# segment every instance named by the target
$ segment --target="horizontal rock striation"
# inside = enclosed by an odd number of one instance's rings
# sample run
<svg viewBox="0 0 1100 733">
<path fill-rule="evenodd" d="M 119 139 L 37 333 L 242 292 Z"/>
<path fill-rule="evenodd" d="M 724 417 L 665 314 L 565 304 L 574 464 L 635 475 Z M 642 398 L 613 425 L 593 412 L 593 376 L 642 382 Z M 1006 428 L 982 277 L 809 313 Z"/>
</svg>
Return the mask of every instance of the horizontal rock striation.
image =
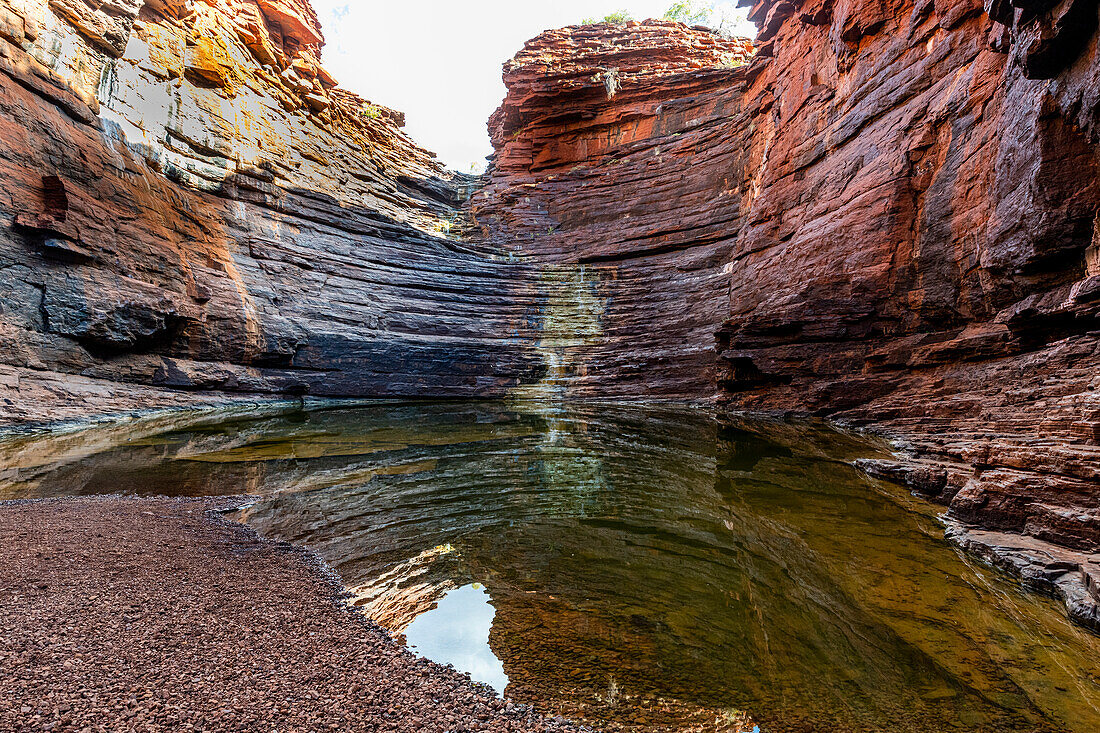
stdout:
<svg viewBox="0 0 1100 733">
<path fill-rule="evenodd" d="M 804 410 L 886 428 L 900 437 L 913 462 L 877 467 L 875 473 L 897 478 L 949 505 L 952 519 L 1035 539 L 1036 557 L 1046 556 L 1042 541 L 1050 540 L 1086 554 L 1100 550 L 1100 275 L 1096 255 L 1100 234 L 1100 71 L 1096 3 L 871 3 L 757 3 L 750 14 L 761 26 L 760 72 L 743 97 L 754 107 L 743 222 L 735 249 L 730 315 L 718 335 L 726 402 L 735 407 Z M 1100 601 L 1087 565 L 1051 563 L 1049 573 L 1071 577 Z"/>
<path fill-rule="evenodd" d="M 5 0 L 0 5 L 0 333 L 0 418 L 37 422 L 130 407 L 135 394 L 153 404 L 177 404 L 180 397 L 157 389 L 187 390 L 205 402 L 222 393 L 340 396 L 499 396 L 523 382 L 537 382 L 547 369 L 535 352 L 537 314 L 549 297 L 536 268 L 481 254 L 454 238 L 464 225 L 458 207 L 473 181 L 449 172 L 401 132 L 402 115 L 341 90 L 319 63 L 322 35 L 313 11 L 304 0 L 149 1 L 102 4 L 77 0 Z"/>
<path fill-rule="evenodd" d="M 1036 562 L 1100 600 L 1089 565 L 1042 561 L 1047 540 L 1088 556 L 1100 549 L 1100 89 L 1096 3 L 770 2 L 750 9 L 760 31 L 754 56 L 747 45 L 665 22 L 577 27 L 542 34 L 504 68 L 510 95 L 489 125 L 498 153 L 490 181 L 470 207 L 490 241 L 589 278 L 604 300 L 600 339 L 563 350 L 571 392 L 718 393 L 727 408 L 812 413 L 888 432 L 896 437 L 905 459 L 863 465 L 949 505 L 953 521 L 1015 535 L 1032 544 Z"/>
<path fill-rule="evenodd" d="M 342 91 L 319 63 L 324 36 L 306 0 L 0 0 L 0 422 L 43 421 L 134 407 L 284 395 L 411 397 L 633 397 L 720 400 L 727 408 L 812 413 L 891 433 L 904 459 L 864 463 L 873 474 L 901 481 L 950 506 L 951 521 L 980 528 L 1067 599 L 1100 598 L 1093 566 L 1100 547 L 1100 10 L 1091 0 L 818 0 L 757 2 L 749 12 L 761 31 L 754 43 L 664 21 L 567 27 L 534 38 L 503 70 L 509 95 L 489 123 L 496 157 L 485 181 L 450 174 L 401 132 L 402 115 Z M 1086 559 L 1074 565 L 1044 542 Z"/>
<path fill-rule="evenodd" d="M 550 264 L 545 271 L 549 281 L 583 283 L 593 304 L 582 335 L 567 330 L 580 319 L 566 315 L 561 333 L 546 327 L 541 347 L 556 355 L 545 383 L 571 396 L 638 395 L 713 399 L 717 387 L 712 333 L 728 309 L 729 269 L 741 202 L 732 190 L 730 172 L 742 168 L 745 151 L 740 134 L 729 136 L 730 119 L 741 114 L 740 94 L 753 44 L 745 39 L 729 39 L 674 23 L 653 21 L 643 24 L 576 26 L 546 33 L 530 42 L 503 70 L 509 95 L 489 123 L 496 154 L 488 184 L 471 199 L 470 210 L 489 242 L 527 261 Z"/>
</svg>

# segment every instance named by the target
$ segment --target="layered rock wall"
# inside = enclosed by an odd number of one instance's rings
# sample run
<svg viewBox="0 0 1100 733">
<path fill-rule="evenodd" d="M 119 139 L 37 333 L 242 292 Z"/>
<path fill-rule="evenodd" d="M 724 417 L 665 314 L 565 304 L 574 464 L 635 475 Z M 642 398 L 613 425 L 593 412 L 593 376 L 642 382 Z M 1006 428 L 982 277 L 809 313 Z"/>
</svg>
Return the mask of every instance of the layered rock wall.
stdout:
<svg viewBox="0 0 1100 733">
<path fill-rule="evenodd" d="M 323 34 L 305 0 L 131 0 L 106 4 L 81 0 L 1 0 L 0 31 L 0 420 L 47 421 L 134 407 L 261 395 L 720 399 L 728 408 L 812 413 L 890 432 L 908 456 L 864 466 L 949 504 L 951 520 L 1014 538 L 1011 562 L 1068 596 L 1080 592 L 1100 602 L 1100 583 L 1083 569 L 1100 547 L 1100 72 L 1096 1 L 854 0 L 761 1 L 750 9 L 761 30 L 756 44 L 666 22 L 571 27 L 536 37 L 504 68 L 509 94 L 489 125 L 497 153 L 487 182 L 467 201 L 477 182 L 448 173 L 401 132 L 401 115 L 342 91 L 319 63 Z"/>
<path fill-rule="evenodd" d="M 451 174 L 401 132 L 402 115 L 341 90 L 319 64 L 322 38 L 314 13 L 304 0 L 157 1 L 101 4 L 79 0 L 5 0 L 0 6 L 0 345 L 0 378 L 4 420 L 39 421 L 186 401 L 167 389 L 191 391 L 193 399 L 212 400 L 215 393 L 345 396 L 499 396 L 523 382 L 537 382 L 546 369 L 532 352 L 538 313 L 549 297 L 534 268 L 485 255 L 457 241 L 463 223 L 458 207 L 472 181 Z"/>
<path fill-rule="evenodd" d="M 1100 546 L 1100 273 L 1093 262 L 1100 230 L 1100 61 L 1097 57 L 1097 4 L 1080 2 L 1008 4 L 876 2 L 794 6 L 769 2 L 753 7 L 752 17 L 762 24 L 760 72 L 744 96 L 755 107 L 746 182 L 746 212 L 735 250 L 730 315 L 719 336 L 726 399 L 736 406 L 801 409 L 887 427 L 906 438 L 914 454 L 934 457 L 939 467 L 890 468 L 950 505 L 955 518 L 1093 550 Z"/>
<path fill-rule="evenodd" d="M 1066 576 L 1079 594 L 1100 596 L 1084 569 L 1100 545 L 1100 180 L 1100 61 L 1097 57 L 1096 2 L 1028 3 L 836 1 L 767 2 L 750 9 L 760 29 L 755 56 L 747 64 L 733 42 L 664 23 L 569 28 L 535 38 L 504 70 L 510 96 L 490 124 L 498 156 L 490 183 L 471 203 L 476 220 L 502 246 L 588 272 L 610 305 L 603 312 L 604 341 L 570 351 L 573 393 L 619 392 L 637 365 L 644 392 L 717 390 L 728 408 L 811 413 L 881 429 L 897 437 L 906 460 L 865 464 L 872 473 L 900 480 L 951 506 L 951 520 L 1006 532 L 1030 547 L 1026 570 L 1045 582 Z M 1045 542 L 1058 543 L 1081 555 L 1065 556 Z M 1095 605 L 1078 616 L 1095 622 Z"/>
<path fill-rule="evenodd" d="M 599 310 L 586 339 L 546 338 L 557 351 L 559 389 L 572 397 L 642 395 L 650 397 L 713 398 L 716 392 L 714 331 L 727 312 L 731 261 L 742 203 L 733 190 L 746 153 L 741 132 L 730 135 L 730 120 L 743 114 L 739 92 L 753 44 L 672 23 L 652 21 L 646 24 L 578 26 L 542 34 L 504 67 L 508 96 L 489 123 L 496 154 L 489 183 L 473 197 L 470 209 L 491 244 L 531 261 L 552 264 L 547 277 L 584 282 Z"/>
</svg>

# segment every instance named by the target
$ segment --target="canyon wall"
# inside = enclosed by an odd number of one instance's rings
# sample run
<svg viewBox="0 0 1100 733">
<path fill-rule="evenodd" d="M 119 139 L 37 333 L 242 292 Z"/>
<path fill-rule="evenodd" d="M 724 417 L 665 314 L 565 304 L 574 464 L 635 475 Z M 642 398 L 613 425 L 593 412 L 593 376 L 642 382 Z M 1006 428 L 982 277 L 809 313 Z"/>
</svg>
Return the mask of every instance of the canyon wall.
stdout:
<svg viewBox="0 0 1100 733">
<path fill-rule="evenodd" d="M 760 30 L 755 55 L 747 62 L 736 43 L 661 21 L 571 28 L 542 34 L 504 68 L 510 96 L 489 124 L 498 155 L 489 183 L 472 199 L 471 210 L 490 241 L 587 276 L 606 303 L 600 320 L 605 341 L 571 350 L 574 392 L 617 391 L 638 367 L 647 386 L 716 390 L 725 407 L 829 416 L 895 436 L 904 459 L 863 463 L 872 474 L 901 481 L 948 506 L 955 539 L 1023 573 L 1034 584 L 1064 597 L 1076 619 L 1100 628 L 1100 531 L 1100 66 L 1097 56 L 1097 2 L 874 0 L 764 1 L 750 8 Z"/>
<path fill-rule="evenodd" d="M 740 130 L 731 134 L 730 120 L 741 113 L 739 90 L 753 45 L 745 39 L 728 39 L 676 23 L 655 21 L 644 24 L 579 26 L 546 33 L 531 41 L 504 69 L 508 96 L 488 124 L 497 151 L 488 184 L 475 194 L 469 207 L 488 242 L 519 257 L 550 265 L 548 277 L 582 282 L 591 290 L 594 313 L 584 339 L 547 329 L 546 341 L 556 346 L 560 364 L 556 371 L 570 396 L 631 395 L 714 398 L 717 380 L 713 333 L 727 312 L 731 262 L 742 200 L 731 193 L 747 150 Z"/>
<path fill-rule="evenodd" d="M 611 397 L 719 400 L 727 408 L 816 414 L 891 433 L 905 459 L 864 463 L 870 473 L 899 480 L 948 505 L 957 538 L 1065 597 L 1080 620 L 1100 622 L 1100 284 L 1100 69 L 1096 0 L 846 0 L 762 1 L 750 10 L 761 31 L 755 43 L 663 21 L 573 27 L 541 34 L 504 67 L 508 96 L 489 124 L 497 155 L 485 181 L 451 174 L 401 132 L 401 115 L 340 89 L 320 64 L 323 34 L 306 0 L 0 0 L 0 422 L 43 422 L 155 406 L 287 395 L 378 397 Z"/>
<path fill-rule="evenodd" d="M 712 333 L 726 312 L 731 215 L 685 217 L 686 207 L 703 203 L 718 179 L 686 174 L 691 164 L 678 147 L 648 163 L 648 173 L 600 183 L 603 170 L 579 172 L 602 221 L 578 211 L 578 225 L 546 224 L 513 191 L 525 161 L 522 153 L 497 158 L 493 183 L 472 208 L 464 202 L 481 181 L 449 172 L 401 132 L 402 115 L 341 90 L 319 62 L 324 36 L 307 1 L 231 0 L 108 4 L 80 1 L 4 0 L 0 39 L 0 219 L 0 422 L 46 422 L 155 406 L 305 394 L 324 397 L 658 397 L 713 400 L 717 384 Z M 571 84 L 542 99 L 537 68 L 519 58 L 510 73 L 511 94 L 493 123 L 498 138 L 561 102 L 583 115 L 614 97 L 608 112 L 635 121 L 631 136 L 643 145 L 661 96 L 701 94 L 662 114 L 668 136 L 695 131 L 699 114 L 717 121 L 735 101 L 722 96 L 752 44 L 666 22 L 659 49 L 645 39 L 633 49 L 629 69 L 616 61 L 622 40 L 600 25 L 586 31 L 590 51 L 576 61 Z M 552 154 L 536 175 L 567 168 L 627 143 L 626 137 Z M 634 232 L 616 223 L 626 201 L 648 202 L 642 192 L 656 180 L 666 189 L 662 206 L 639 212 Z M 739 139 L 706 146 L 718 165 L 744 154 Z M 579 243 L 583 226 L 587 255 L 569 259 L 562 242 Z M 608 74 L 592 80 L 589 69 L 607 61 Z M 653 238 L 647 230 L 660 219 L 669 230 Z"/>
<path fill-rule="evenodd" d="M 490 255 L 460 241 L 461 203 L 474 180 L 451 173 L 403 134 L 401 115 L 340 89 L 319 63 L 323 34 L 306 0 L 131 1 L 105 4 L 81 0 L 4 0 L 0 5 L 0 386 L 2 421 L 50 421 L 153 406 L 226 400 L 238 395 L 401 396 L 501 396 L 525 382 L 537 383 L 547 370 L 537 355 L 539 312 L 554 292 L 533 267 Z"/>
<path fill-rule="evenodd" d="M 760 3 L 751 10 L 761 29 L 762 72 L 745 95 L 755 103 L 749 215 L 740 229 L 730 313 L 719 338 L 723 390 L 730 405 L 801 409 L 887 429 L 900 437 L 914 461 L 869 464 L 871 472 L 901 480 L 949 506 L 956 539 L 1022 572 L 1035 584 L 1065 597 L 1074 616 L 1100 629 L 1100 567 L 1090 555 L 1100 547 L 1100 96 L 1096 2 L 953 2 Z M 1048 541 L 1078 551 L 1069 556 Z"/>
<path fill-rule="evenodd" d="M 1084 2 L 992 4 L 988 12 L 977 3 L 850 3 L 797 8 L 784 3 L 760 3 L 751 13 L 762 24 L 759 74 L 743 95 L 752 108 L 749 164 L 742 182 L 746 203 L 736 246 L 730 314 L 718 337 L 726 401 L 740 407 L 805 409 L 865 424 L 885 425 L 909 439 L 911 449 L 955 464 L 910 475 L 921 489 L 951 503 L 953 516 L 1094 550 L 1100 543 L 1100 369 L 1100 272 L 1096 257 L 1100 226 L 1100 62 L 1097 58 L 1097 4 Z"/>
</svg>

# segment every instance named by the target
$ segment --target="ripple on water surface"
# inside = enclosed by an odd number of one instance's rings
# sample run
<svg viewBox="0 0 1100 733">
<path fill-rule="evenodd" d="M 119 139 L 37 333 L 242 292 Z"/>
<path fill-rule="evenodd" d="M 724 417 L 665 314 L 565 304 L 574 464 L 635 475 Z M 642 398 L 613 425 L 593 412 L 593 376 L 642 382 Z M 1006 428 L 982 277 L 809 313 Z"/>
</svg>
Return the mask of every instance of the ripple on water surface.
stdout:
<svg viewBox="0 0 1100 733">
<path fill-rule="evenodd" d="M 944 543 L 934 508 L 857 473 L 846 461 L 882 448 L 818 426 L 749 420 L 720 424 L 702 411 L 661 408 L 392 404 L 146 430 L 104 440 L 65 438 L 0 446 L 0 498 L 99 493 L 200 495 L 254 492 L 258 499 L 241 517 L 264 534 L 315 548 L 338 571 L 365 612 L 406 640 L 418 653 L 470 672 L 476 679 L 547 712 L 640 730 L 803 731 L 1066 731 L 1092 733 L 1100 729 L 1100 639 L 1070 625 L 1052 601 L 1022 592 L 1004 577 L 961 556 Z"/>
</svg>

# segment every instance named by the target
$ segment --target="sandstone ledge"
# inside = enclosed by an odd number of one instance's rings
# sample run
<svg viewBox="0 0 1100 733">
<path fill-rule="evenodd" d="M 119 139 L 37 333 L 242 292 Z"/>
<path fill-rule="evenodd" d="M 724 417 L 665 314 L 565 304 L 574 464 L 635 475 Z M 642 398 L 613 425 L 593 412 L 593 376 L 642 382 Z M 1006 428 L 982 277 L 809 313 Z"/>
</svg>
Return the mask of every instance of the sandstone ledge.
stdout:
<svg viewBox="0 0 1100 733">
<path fill-rule="evenodd" d="M 1019 534 L 995 532 L 950 522 L 947 532 L 947 538 L 965 550 L 1018 577 L 1028 588 L 1055 597 L 1064 604 L 1072 621 L 1096 633 L 1100 633 L 1100 554 L 1089 554 L 1068 550 L 1062 546 Z"/>
</svg>

